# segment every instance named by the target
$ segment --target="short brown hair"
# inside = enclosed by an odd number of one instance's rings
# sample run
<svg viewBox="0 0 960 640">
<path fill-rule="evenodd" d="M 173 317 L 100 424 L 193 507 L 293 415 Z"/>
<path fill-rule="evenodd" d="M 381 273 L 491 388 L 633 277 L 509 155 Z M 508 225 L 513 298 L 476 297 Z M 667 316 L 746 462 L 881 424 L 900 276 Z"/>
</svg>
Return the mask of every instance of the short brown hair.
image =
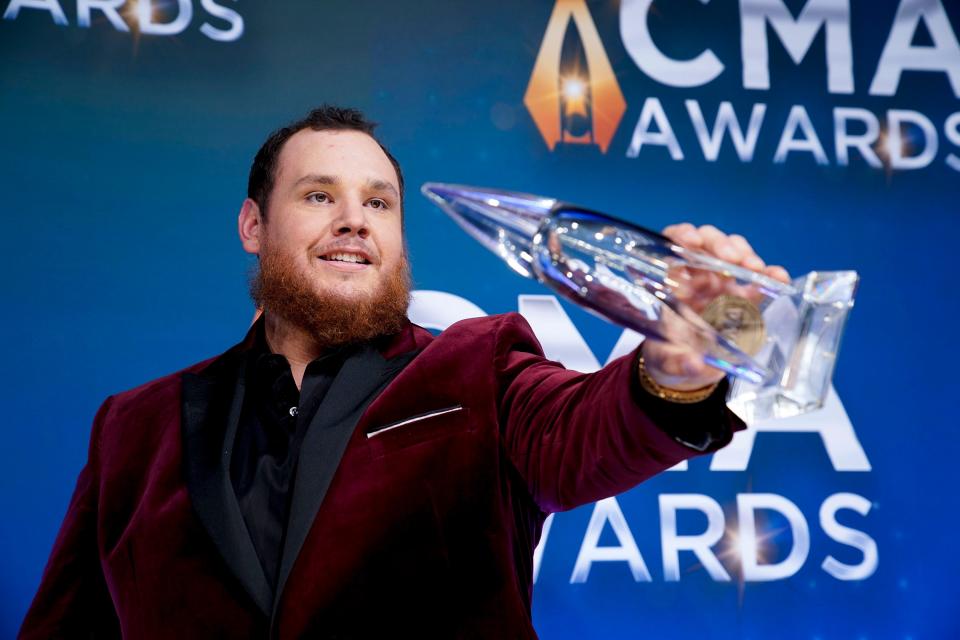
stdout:
<svg viewBox="0 0 960 640">
<path fill-rule="evenodd" d="M 247 196 L 256 202 L 260 208 L 263 216 L 266 217 L 270 195 L 274 186 L 279 155 L 286 141 L 299 131 L 310 128 L 315 131 L 334 130 L 350 130 L 365 133 L 376 141 L 395 169 L 398 181 L 402 211 L 404 191 L 404 181 L 400 166 L 397 160 L 373 133 L 377 123 L 368 120 L 359 110 L 328 105 L 324 104 L 310 111 L 306 116 L 271 133 L 257 152 L 250 170 L 248 181 Z"/>
</svg>

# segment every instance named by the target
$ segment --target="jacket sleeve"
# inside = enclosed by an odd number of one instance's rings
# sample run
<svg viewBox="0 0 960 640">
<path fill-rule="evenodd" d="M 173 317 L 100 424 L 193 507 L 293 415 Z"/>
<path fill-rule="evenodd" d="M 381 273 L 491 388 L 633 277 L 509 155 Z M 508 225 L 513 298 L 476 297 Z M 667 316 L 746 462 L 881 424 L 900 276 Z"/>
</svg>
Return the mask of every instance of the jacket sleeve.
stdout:
<svg viewBox="0 0 960 640">
<path fill-rule="evenodd" d="M 100 408 L 94 421 L 87 462 L 79 475 L 75 489 L 43 574 L 40 585 L 18 635 L 21 639 L 44 638 L 119 638 L 121 634 L 118 621 L 101 567 L 98 541 L 99 447 L 101 430 L 111 402 L 109 398 Z"/>
<path fill-rule="evenodd" d="M 568 370 L 558 363 L 546 359 L 528 323 L 518 314 L 505 314 L 497 329 L 495 358 L 499 389 L 499 416 L 505 446 L 512 463 L 522 475 L 534 500 L 544 512 L 562 511 L 626 491 L 642 481 L 690 457 L 715 451 L 730 442 L 734 431 L 746 428 L 743 422 L 725 406 L 726 380 L 707 400 L 692 404 L 671 403 L 644 392 L 638 383 L 637 352 L 615 360 L 597 372 L 586 374 Z M 710 442 L 702 451 L 685 444 L 692 440 Z"/>
</svg>

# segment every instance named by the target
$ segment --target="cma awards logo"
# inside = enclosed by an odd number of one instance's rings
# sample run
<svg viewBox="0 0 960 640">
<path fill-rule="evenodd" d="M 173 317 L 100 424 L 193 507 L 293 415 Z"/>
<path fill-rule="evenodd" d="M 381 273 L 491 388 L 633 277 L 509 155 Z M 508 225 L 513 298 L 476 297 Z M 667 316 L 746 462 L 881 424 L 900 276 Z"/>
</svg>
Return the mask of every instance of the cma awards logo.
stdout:
<svg viewBox="0 0 960 640">
<path fill-rule="evenodd" d="M 960 173 L 960 113 L 928 115 L 914 109 L 892 108 L 880 113 L 845 101 L 826 112 L 821 100 L 792 105 L 783 117 L 769 112 L 764 101 L 738 110 L 729 99 L 707 105 L 694 98 L 682 100 L 649 96 L 643 101 L 625 156 L 665 152 L 677 162 L 699 152 L 707 162 L 717 162 L 722 146 L 732 146 L 740 163 L 754 162 L 760 140 L 769 139 L 772 163 L 782 163 L 794 158 L 806 158 L 820 165 L 846 166 L 854 161 L 887 171 L 922 169 L 938 163 Z M 902 78 L 920 73 L 940 81 L 950 97 L 944 101 L 939 90 L 932 91 L 925 103 L 949 110 L 960 95 L 960 44 L 942 0 L 900 0 L 880 54 L 867 84 L 854 78 L 854 39 L 851 30 L 851 0 L 806 0 L 796 16 L 783 0 L 739 0 L 741 83 L 745 91 L 771 91 L 770 40 L 776 38 L 794 65 L 813 69 L 816 62 L 806 61 L 816 46 L 825 46 L 825 82 L 827 94 L 851 96 L 864 86 L 872 103 L 898 94 Z M 556 0 L 523 100 L 550 151 L 566 145 L 591 145 L 606 153 L 628 106 L 585 0 Z M 711 84 L 727 70 L 727 63 L 706 47 L 691 59 L 675 59 L 658 47 L 651 33 L 654 0 L 621 0 L 619 11 L 619 28 L 622 44 L 640 72 L 664 87 L 691 89 Z M 684 27 L 660 16 L 657 29 Z M 683 19 L 696 20 L 696 4 Z M 658 32 L 660 42 L 669 35 Z"/>
<path fill-rule="evenodd" d="M 185 31 L 195 19 L 202 20 L 198 30 L 209 39 L 221 42 L 235 41 L 243 35 L 244 25 L 242 16 L 223 1 L 198 0 L 200 11 L 195 11 L 194 0 L 75 0 L 76 26 L 86 29 L 97 23 L 108 23 L 117 31 L 133 33 L 136 38 L 141 35 L 174 36 Z M 47 14 L 57 26 L 70 26 L 70 21 L 60 0 L 10 0 L 2 16 L 4 20 L 17 20 L 21 15 L 41 13 Z"/>
</svg>

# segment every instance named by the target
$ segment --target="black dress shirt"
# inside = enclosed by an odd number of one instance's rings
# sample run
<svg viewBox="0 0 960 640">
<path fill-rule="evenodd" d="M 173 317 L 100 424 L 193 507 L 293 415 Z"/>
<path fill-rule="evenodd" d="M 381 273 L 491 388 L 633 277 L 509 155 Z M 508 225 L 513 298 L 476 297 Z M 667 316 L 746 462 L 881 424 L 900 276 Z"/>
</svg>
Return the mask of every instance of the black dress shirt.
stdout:
<svg viewBox="0 0 960 640">
<path fill-rule="evenodd" d="M 285 356 L 269 352 L 261 321 L 254 345 L 247 355 L 244 371 L 246 389 L 231 461 L 231 479 L 245 523 L 263 569 L 272 588 L 276 587 L 300 448 L 311 420 L 322 406 L 325 397 L 348 354 L 346 349 L 333 350 L 311 362 L 306 368 L 300 391 L 296 386 L 289 364 Z"/>
</svg>

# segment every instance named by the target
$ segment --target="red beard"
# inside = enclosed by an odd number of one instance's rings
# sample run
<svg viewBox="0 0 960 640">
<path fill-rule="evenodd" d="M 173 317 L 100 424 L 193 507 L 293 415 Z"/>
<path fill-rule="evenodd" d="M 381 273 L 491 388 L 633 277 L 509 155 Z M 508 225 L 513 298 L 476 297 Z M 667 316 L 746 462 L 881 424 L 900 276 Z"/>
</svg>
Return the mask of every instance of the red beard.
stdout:
<svg viewBox="0 0 960 640">
<path fill-rule="evenodd" d="M 406 315 L 409 304 L 411 283 L 409 265 L 405 255 L 392 273 L 387 274 L 376 291 L 367 297 L 346 298 L 330 292 L 317 292 L 298 268 L 291 255 L 263 246 L 260 254 L 259 268 L 250 281 L 250 294 L 257 306 L 267 312 L 275 314 L 312 335 L 319 346 L 324 348 L 368 341 L 378 337 L 398 333 L 406 322 Z"/>
</svg>

